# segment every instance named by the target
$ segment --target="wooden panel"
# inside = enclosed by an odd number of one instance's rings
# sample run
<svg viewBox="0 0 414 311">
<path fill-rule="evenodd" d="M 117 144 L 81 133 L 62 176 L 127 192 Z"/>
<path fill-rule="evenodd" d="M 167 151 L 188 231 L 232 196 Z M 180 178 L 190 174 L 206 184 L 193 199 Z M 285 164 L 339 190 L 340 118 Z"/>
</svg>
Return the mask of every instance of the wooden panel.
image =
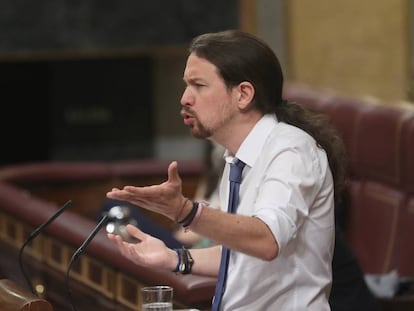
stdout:
<svg viewBox="0 0 414 311">
<path fill-rule="evenodd" d="M 318 87 L 328 87 L 349 95 L 360 96 L 370 95 L 385 100 L 399 100 L 408 98 L 410 61 L 409 56 L 410 43 L 408 19 L 408 1 L 402 0 L 370 0 L 364 1 L 354 0 L 338 3 L 334 1 L 324 0 L 309 1 L 293 0 L 288 3 L 289 12 L 288 23 L 290 60 L 292 69 L 291 78 L 298 81 L 305 82 Z"/>
</svg>

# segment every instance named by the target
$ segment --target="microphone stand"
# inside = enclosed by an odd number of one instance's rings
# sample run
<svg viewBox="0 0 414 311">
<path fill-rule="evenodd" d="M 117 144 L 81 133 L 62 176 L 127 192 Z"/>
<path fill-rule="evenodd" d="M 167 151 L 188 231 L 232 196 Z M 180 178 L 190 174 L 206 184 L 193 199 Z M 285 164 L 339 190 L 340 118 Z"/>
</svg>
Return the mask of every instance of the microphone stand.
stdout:
<svg viewBox="0 0 414 311">
<path fill-rule="evenodd" d="M 102 227 L 107 221 L 109 219 L 109 215 L 107 214 L 103 216 L 103 217 L 91 233 L 83 243 L 74 253 L 71 258 L 67 268 L 66 275 L 66 286 L 69 299 L 73 311 L 76 311 L 76 308 L 73 302 L 72 295 L 69 282 L 69 277 L 71 268 L 74 263 L 79 257 L 83 252 L 85 248 L 89 245 L 90 242 Z"/>
<path fill-rule="evenodd" d="M 46 226 L 47 226 L 59 216 L 62 214 L 65 209 L 72 205 L 72 201 L 68 200 L 62 207 L 47 220 L 32 232 L 26 240 L 20 249 L 19 254 L 19 265 L 22 272 L 23 276 L 29 287 L 32 293 L 36 296 L 38 296 L 38 294 L 33 287 L 33 286 L 25 270 L 23 263 L 23 252 L 26 246 L 36 237 L 43 231 Z"/>
</svg>

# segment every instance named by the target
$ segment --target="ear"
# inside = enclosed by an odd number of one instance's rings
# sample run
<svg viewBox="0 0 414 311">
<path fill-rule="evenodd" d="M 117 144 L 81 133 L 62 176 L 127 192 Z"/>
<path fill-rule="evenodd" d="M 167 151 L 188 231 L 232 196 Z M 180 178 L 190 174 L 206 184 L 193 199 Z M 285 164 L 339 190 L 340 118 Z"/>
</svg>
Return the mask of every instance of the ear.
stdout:
<svg viewBox="0 0 414 311">
<path fill-rule="evenodd" d="M 253 86 L 250 82 L 244 81 L 239 84 L 236 89 L 236 98 L 238 105 L 239 109 L 244 110 L 249 108 L 252 104 L 255 92 L 255 90 Z"/>
</svg>

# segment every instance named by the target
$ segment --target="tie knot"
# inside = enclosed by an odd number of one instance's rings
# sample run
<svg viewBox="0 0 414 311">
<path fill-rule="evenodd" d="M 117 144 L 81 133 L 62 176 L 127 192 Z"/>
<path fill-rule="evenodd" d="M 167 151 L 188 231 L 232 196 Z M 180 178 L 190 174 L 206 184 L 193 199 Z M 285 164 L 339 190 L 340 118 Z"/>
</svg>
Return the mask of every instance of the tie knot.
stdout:
<svg viewBox="0 0 414 311">
<path fill-rule="evenodd" d="M 233 182 L 240 183 L 241 181 L 242 171 L 245 165 L 245 163 L 237 159 L 236 160 L 235 162 L 230 164 L 230 173 L 229 180 Z"/>
</svg>

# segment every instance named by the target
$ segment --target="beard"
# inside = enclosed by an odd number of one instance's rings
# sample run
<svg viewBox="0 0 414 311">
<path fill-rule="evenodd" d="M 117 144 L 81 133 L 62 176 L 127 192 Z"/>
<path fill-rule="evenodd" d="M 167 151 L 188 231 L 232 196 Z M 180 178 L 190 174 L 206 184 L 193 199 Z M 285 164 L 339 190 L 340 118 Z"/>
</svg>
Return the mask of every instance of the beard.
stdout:
<svg viewBox="0 0 414 311">
<path fill-rule="evenodd" d="M 200 123 L 198 119 L 195 119 L 195 121 L 192 126 L 191 125 L 190 131 L 193 137 L 200 139 L 205 139 L 211 137 L 212 133 L 211 129 L 210 129 L 206 127 L 201 123 Z"/>
</svg>

